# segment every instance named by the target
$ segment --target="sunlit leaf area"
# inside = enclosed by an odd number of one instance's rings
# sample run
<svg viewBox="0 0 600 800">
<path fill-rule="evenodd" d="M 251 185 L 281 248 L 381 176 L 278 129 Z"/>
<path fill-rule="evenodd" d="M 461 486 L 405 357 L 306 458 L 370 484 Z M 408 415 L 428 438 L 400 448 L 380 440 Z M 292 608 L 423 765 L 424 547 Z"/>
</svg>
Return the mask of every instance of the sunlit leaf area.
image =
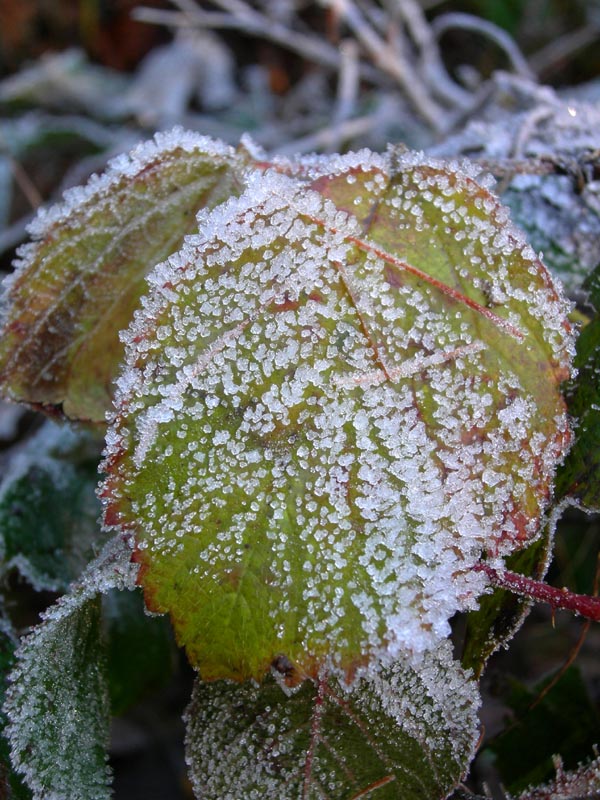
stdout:
<svg viewBox="0 0 600 800">
<path fill-rule="evenodd" d="M 595 0 L 159 0 L 6 2 L 0 12 L 0 799 L 23 800 L 587 800 L 600 797 L 600 552 L 600 15 Z"/>
</svg>

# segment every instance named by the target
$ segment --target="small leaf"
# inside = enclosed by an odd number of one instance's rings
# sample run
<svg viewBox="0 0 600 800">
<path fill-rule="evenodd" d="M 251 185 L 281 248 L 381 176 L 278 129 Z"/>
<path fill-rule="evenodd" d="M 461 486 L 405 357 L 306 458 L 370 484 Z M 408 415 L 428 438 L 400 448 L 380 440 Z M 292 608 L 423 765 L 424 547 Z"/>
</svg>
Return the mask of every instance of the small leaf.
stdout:
<svg viewBox="0 0 600 800">
<path fill-rule="evenodd" d="M 590 301 L 596 309 L 596 313 L 592 320 L 582 329 L 576 344 L 577 349 L 574 364 L 577 369 L 577 375 L 568 387 L 566 393 L 569 411 L 575 420 L 575 442 L 563 464 L 558 469 L 556 491 L 558 500 L 565 497 L 575 498 L 585 507 L 590 510 L 600 510 L 600 307 L 600 265 L 588 278 L 583 286 L 588 290 Z"/>
<path fill-rule="evenodd" d="M 262 684 L 197 683 L 185 717 L 187 723 L 186 754 L 195 795 L 204 800 L 282 800 L 326 800 L 352 800 L 372 795 L 383 800 L 438 800 L 447 796 L 462 778 L 472 758 L 478 732 L 476 686 L 452 660 L 447 646 L 438 653 L 430 653 L 418 667 L 404 663 L 357 681 L 351 688 L 330 677 L 315 684 L 309 680 L 289 694 L 270 678 Z"/>
<path fill-rule="evenodd" d="M 6 470 L 0 489 L 0 548 L 3 553 L 1 569 L 5 572 L 15 567 L 37 590 L 64 591 L 94 557 L 106 541 L 107 536 L 98 523 L 100 508 L 95 492 L 98 478 L 97 468 L 101 445 L 96 437 L 87 432 L 75 431 L 52 422 L 46 422 L 40 430 L 13 455 Z"/>
<path fill-rule="evenodd" d="M 103 422 L 112 397 L 114 376 L 123 354 L 118 332 L 127 326 L 145 286 L 145 275 L 152 266 L 179 248 L 185 234 L 195 226 L 195 215 L 199 208 L 211 207 L 238 191 L 235 151 L 201 136 L 176 130 L 167 134 L 157 134 L 154 141 L 140 145 L 129 156 L 116 158 L 102 177 L 94 176 L 86 187 L 69 190 L 63 203 L 40 213 L 30 228 L 34 243 L 24 247 L 15 273 L 8 279 L 3 327 L 0 340 L 0 384 L 7 397 L 52 411 L 57 408 L 70 418 Z"/>
<path fill-rule="evenodd" d="M 570 437 L 559 382 L 568 374 L 571 341 L 564 303 L 544 269 L 507 220 L 496 200 L 471 177 L 410 154 L 399 164 L 365 153 L 332 160 L 330 174 L 318 174 L 312 188 L 280 174 L 253 175 L 246 193 L 203 217 L 200 234 L 150 276 L 152 290 L 127 333 L 128 351 L 105 461 L 105 522 L 135 533 L 146 602 L 152 610 L 171 613 L 178 638 L 204 679 L 261 677 L 281 653 L 303 673 L 314 676 L 329 659 L 349 673 L 365 663 L 433 647 L 449 633 L 448 619 L 458 610 L 473 608 L 486 583 L 472 568 L 484 556 L 506 555 L 536 538 L 556 466 Z"/>
<path fill-rule="evenodd" d="M 108 544 L 101 555 L 86 571 L 80 583 L 45 613 L 44 620 L 21 643 L 16 653 L 16 664 L 11 674 L 5 709 L 9 719 L 7 730 L 13 765 L 24 777 L 36 800 L 104 800 L 110 796 L 108 784 L 110 776 L 106 763 L 106 750 L 109 726 L 109 709 L 101 634 L 99 593 L 115 588 L 130 588 L 136 573 L 129 562 L 130 549 L 124 541 L 116 540 Z"/>
</svg>

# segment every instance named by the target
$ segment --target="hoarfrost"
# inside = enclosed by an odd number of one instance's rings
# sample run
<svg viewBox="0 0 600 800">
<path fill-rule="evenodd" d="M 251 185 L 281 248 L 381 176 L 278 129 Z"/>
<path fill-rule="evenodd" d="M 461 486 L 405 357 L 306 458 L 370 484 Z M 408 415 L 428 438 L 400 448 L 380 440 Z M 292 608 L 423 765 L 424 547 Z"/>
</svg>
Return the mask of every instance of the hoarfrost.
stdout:
<svg viewBox="0 0 600 800">
<path fill-rule="evenodd" d="M 250 178 L 246 193 L 201 216 L 199 233 L 151 275 L 151 291 L 124 337 L 128 360 L 117 391 L 117 409 L 106 449 L 106 522 L 134 528 L 144 570 L 147 603 L 158 611 L 172 610 L 179 636 L 204 678 L 261 676 L 279 652 L 311 675 L 323 661 L 352 671 L 365 659 L 385 664 L 435 648 L 449 632 L 448 620 L 456 611 L 474 608 L 486 580 L 471 569 L 483 556 L 502 557 L 536 536 L 555 469 L 570 436 L 558 383 L 569 374 L 572 345 L 564 299 L 495 198 L 474 180 L 475 174 L 454 173 L 438 161 L 408 154 L 391 162 L 380 156 L 335 156 L 330 175 L 318 160 L 311 186 L 272 171 Z"/>
<path fill-rule="evenodd" d="M 504 108 L 499 116 L 493 104 L 487 119 L 471 122 L 462 132 L 431 148 L 434 154 L 444 156 L 476 154 L 476 158 L 489 159 L 548 159 L 563 167 L 563 172 L 550 175 L 516 175 L 506 180 L 501 199 L 510 207 L 514 221 L 526 232 L 529 241 L 535 250 L 543 253 L 546 264 L 565 284 L 569 290 L 579 289 L 582 280 L 597 264 L 598 243 L 600 239 L 600 182 L 586 173 L 586 163 L 597 148 L 597 134 L 600 118 L 597 105 L 571 100 L 564 100 L 546 86 L 543 101 L 510 114 Z"/>
<path fill-rule="evenodd" d="M 106 545 L 99 557 L 85 571 L 77 584 L 43 615 L 43 621 L 21 643 L 16 652 L 16 664 L 11 673 L 5 708 L 9 721 L 6 732 L 11 748 L 11 759 L 16 770 L 23 774 L 35 800 L 104 800 L 111 796 L 109 785 L 110 774 L 106 762 L 106 748 L 108 741 L 109 708 L 103 668 L 98 595 L 114 588 L 132 589 L 135 581 L 136 567 L 130 563 L 131 547 L 121 536 Z"/>
<path fill-rule="evenodd" d="M 207 684 L 197 681 L 187 714 L 186 757 L 196 797 L 206 800 L 275 800 L 357 796 L 371 786 L 393 784 L 394 796 L 409 800 L 445 797 L 459 781 L 472 759 L 478 736 L 477 710 L 480 702 L 476 685 L 453 659 L 447 641 L 416 667 L 405 661 L 356 681 L 351 688 L 329 675 L 316 688 L 310 680 L 290 695 L 269 680 L 260 685 L 237 686 L 226 682 Z"/>
</svg>

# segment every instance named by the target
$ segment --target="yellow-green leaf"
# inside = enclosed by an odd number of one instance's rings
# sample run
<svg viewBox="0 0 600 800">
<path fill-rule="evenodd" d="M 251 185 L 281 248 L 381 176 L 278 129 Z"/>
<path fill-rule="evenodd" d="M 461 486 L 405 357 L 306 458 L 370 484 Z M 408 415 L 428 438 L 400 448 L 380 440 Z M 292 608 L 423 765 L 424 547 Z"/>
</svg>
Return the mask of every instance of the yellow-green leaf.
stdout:
<svg viewBox="0 0 600 800">
<path fill-rule="evenodd" d="M 105 522 L 135 533 L 146 602 L 155 611 L 170 612 L 178 638 L 204 679 L 261 677 L 273 661 L 284 656 L 300 675 L 317 675 L 322 663 L 332 663 L 348 674 L 364 664 L 428 650 L 449 634 L 449 618 L 458 610 L 474 608 L 486 580 L 472 568 L 482 558 L 503 557 L 536 537 L 555 469 L 570 437 L 559 383 L 569 372 L 571 341 L 565 303 L 540 262 L 510 223 L 498 201 L 470 175 L 410 154 L 395 160 L 363 153 L 316 164 L 311 185 L 273 172 L 251 176 L 246 192 L 203 217 L 198 236 L 189 238 L 180 252 L 152 272 L 152 290 L 127 334 L 127 365 L 121 377 L 105 465 Z"/>
<path fill-rule="evenodd" d="M 209 208 L 239 191 L 238 160 L 233 149 L 196 134 L 174 131 L 138 146 L 130 155 L 117 157 L 103 176 L 94 176 L 86 186 L 68 190 L 63 203 L 41 212 L 29 229 L 34 241 L 22 249 L 15 273 L 10 277 L 4 298 L 5 310 L 0 340 L 0 388 L 7 397 L 74 419 L 102 422 L 111 402 L 113 381 L 123 354 L 118 332 L 128 325 L 145 286 L 145 275 L 154 265 L 179 248 L 185 235 L 196 227 L 195 216 L 200 208 Z"/>
</svg>

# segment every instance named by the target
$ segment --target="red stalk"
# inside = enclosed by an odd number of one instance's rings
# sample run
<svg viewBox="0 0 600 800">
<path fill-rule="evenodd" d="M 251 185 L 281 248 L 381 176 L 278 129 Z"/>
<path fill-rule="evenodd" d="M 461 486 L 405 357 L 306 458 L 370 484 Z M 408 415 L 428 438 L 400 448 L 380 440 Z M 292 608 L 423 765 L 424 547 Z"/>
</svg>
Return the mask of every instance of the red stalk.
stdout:
<svg viewBox="0 0 600 800">
<path fill-rule="evenodd" d="M 571 611 L 593 621 L 600 622 L 600 598 L 589 595 L 579 594 L 572 592 L 566 588 L 559 589 L 537 580 L 506 570 L 497 570 L 484 563 L 479 563 L 473 569 L 484 572 L 494 586 L 507 590 L 522 597 L 550 604 L 553 610 L 562 609 Z"/>
</svg>

